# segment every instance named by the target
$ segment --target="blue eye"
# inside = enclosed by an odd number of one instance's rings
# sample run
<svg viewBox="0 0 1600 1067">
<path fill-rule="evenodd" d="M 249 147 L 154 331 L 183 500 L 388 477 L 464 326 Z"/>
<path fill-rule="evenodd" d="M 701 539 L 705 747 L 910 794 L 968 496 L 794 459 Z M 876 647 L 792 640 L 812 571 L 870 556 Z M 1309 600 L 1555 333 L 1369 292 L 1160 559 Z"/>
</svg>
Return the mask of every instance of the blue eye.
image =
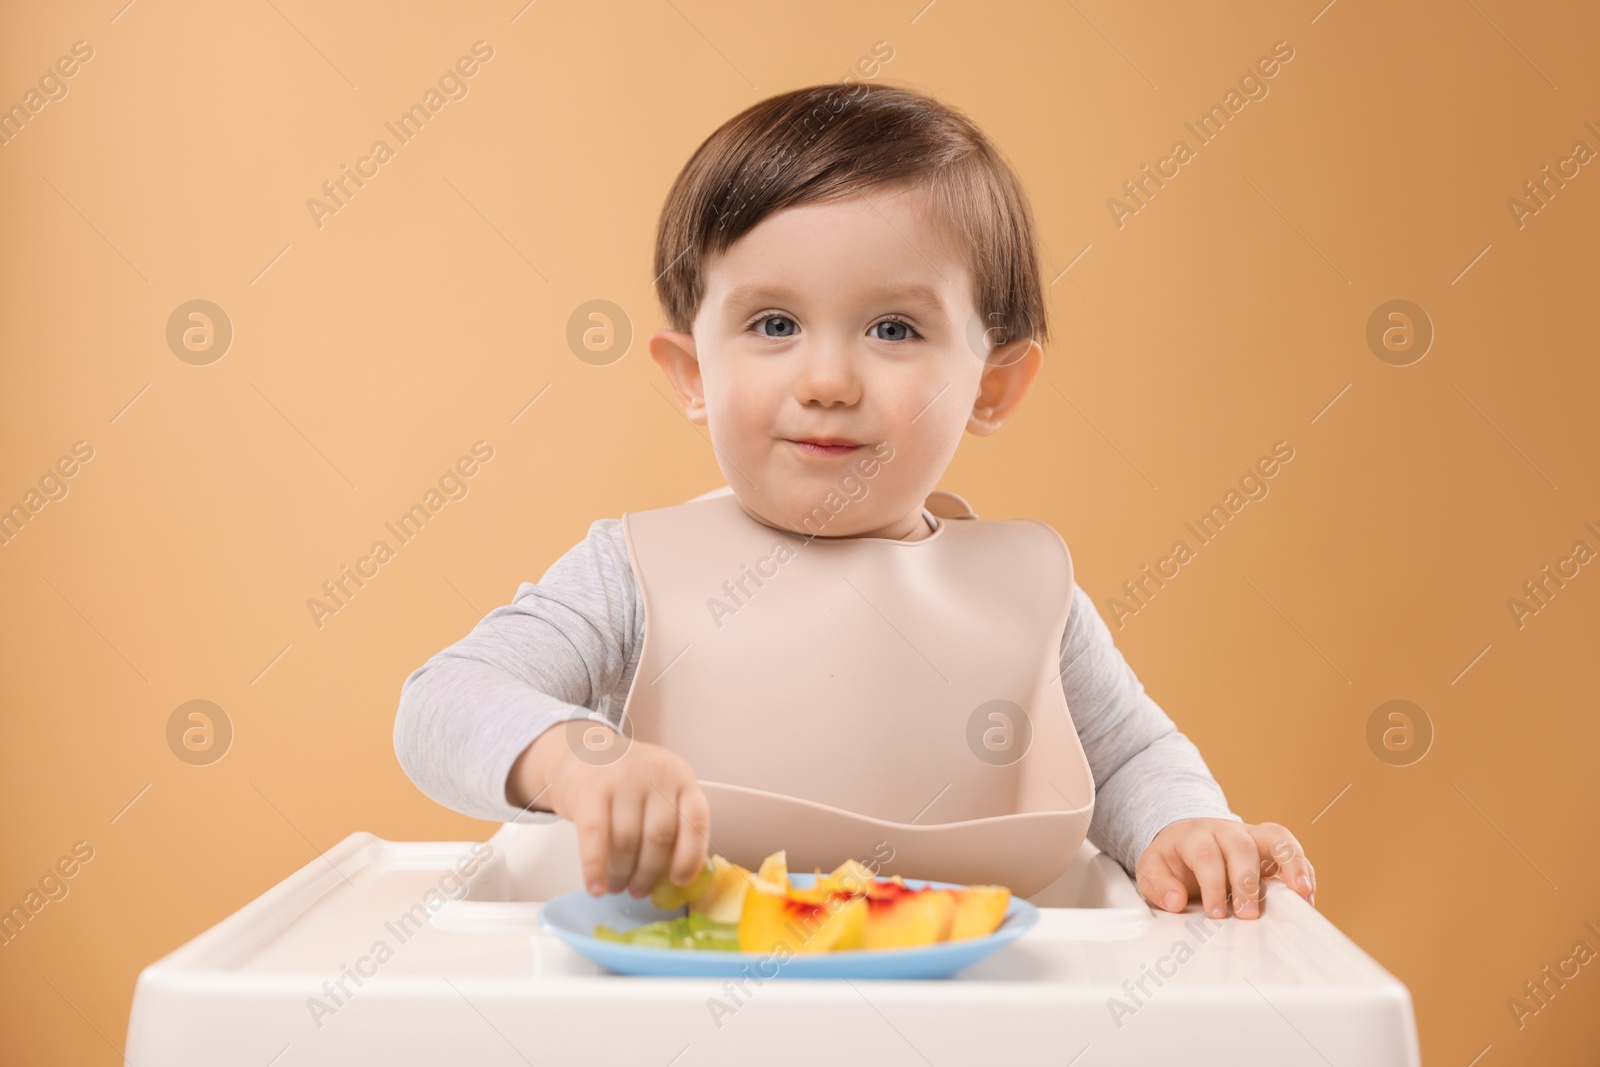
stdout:
<svg viewBox="0 0 1600 1067">
<path fill-rule="evenodd" d="M 797 324 L 791 319 L 786 316 L 775 314 L 761 319 L 753 325 L 763 337 L 782 338 L 792 337 L 797 331 Z"/>
<path fill-rule="evenodd" d="M 876 330 L 882 327 L 890 327 L 889 335 L 881 334 L 876 335 L 878 339 L 888 341 L 903 341 L 916 334 L 909 323 L 896 319 L 885 319 L 874 325 L 872 329 Z"/>
</svg>

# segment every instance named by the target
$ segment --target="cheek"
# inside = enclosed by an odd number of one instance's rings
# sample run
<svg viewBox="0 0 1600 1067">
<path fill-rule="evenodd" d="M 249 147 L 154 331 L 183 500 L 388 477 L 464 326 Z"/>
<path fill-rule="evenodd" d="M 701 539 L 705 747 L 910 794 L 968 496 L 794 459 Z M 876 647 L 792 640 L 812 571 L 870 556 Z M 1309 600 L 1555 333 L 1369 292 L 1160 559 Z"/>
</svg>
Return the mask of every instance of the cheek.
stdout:
<svg viewBox="0 0 1600 1067">
<path fill-rule="evenodd" d="M 907 491 L 926 482 L 936 481 L 954 454 L 964 434 L 976 387 L 976 371 L 969 376 L 961 372 L 971 369 L 943 363 L 940 374 L 922 372 L 893 383 L 882 383 L 881 406 L 883 417 L 881 428 L 895 450 L 894 459 L 885 465 L 878 482 L 886 488 L 892 485 L 904 487 Z"/>
<path fill-rule="evenodd" d="M 893 385 L 896 411 L 894 422 L 906 436 L 907 440 L 920 442 L 927 447 L 937 448 L 937 443 L 959 437 L 965 430 L 979 386 L 981 362 L 963 353 L 956 354 Z"/>
<path fill-rule="evenodd" d="M 776 402 L 781 396 L 781 386 L 749 368 L 737 368 L 730 373 L 725 366 L 703 371 L 703 382 L 710 428 L 719 447 L 744 445 L 770 435 Z"/>
</svg>

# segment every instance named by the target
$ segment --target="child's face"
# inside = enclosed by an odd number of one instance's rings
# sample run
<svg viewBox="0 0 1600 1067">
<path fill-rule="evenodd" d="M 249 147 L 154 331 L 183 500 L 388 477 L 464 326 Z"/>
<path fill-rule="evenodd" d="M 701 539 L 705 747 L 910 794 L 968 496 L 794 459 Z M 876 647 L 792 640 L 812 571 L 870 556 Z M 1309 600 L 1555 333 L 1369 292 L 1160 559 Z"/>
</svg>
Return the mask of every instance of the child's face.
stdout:
<svg viewBox="0 0 1600 1067">
<path fill-rule="evenodd" d="M 926 209 L 926 196 L 913 188 L 876 188 L 832 202 L 785 209 L 766 218 L 708 265 L 705 292 L 690 335 L 664 329 L 651 338 L 651 352 L 672 379 L 691 421 L 707 425 L 719 464 L 744 509 L 762 522 L 804 534 L 918 539 L 929 532 L 921 515 L 922 503 L 944 473 L 965 428 L 983 436 L 994 432 L 1019 405 L 1043 359 L 1038 345 L 1027 338 L 989 349 L 964 252 L 952 228 Z M 818 448 L 804 443 L 835 438 L 855 447 Z"/>
</svg>

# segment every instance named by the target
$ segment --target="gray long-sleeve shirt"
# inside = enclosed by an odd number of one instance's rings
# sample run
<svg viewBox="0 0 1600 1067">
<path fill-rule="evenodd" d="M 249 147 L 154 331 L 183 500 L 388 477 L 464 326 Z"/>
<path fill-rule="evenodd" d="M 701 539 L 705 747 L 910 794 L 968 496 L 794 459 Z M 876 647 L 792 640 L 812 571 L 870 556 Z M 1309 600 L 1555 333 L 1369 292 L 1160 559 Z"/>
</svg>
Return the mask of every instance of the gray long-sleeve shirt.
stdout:
<svg viewBox="0 0 1600 1067">
<path fill-rule="evenodd" d="M 617 724 L 639 662 L 645 621 L 619 518 L 593 521 L 586 537 L 553 564 L 537 584 L 522 583 L 512 604 L 495 608 L 462 639 L 431 657 L 403 682 L 393 737 L 400 766 L 423 792 L 441 804 L 471 816 L 498 821 L 550 821 L 554 813 L 524 811 L 506 801 L 505 787 L 510 768 L 520 753 L 547 728 L 573 717 L 597 712 Z M 1088 839 L 1131 871 L 1155 834 L 1177 818 L 1206 817 L 1237 819 L 1198 751 L 1150 697 L 1123 658 L 1085 591 L 1075 584 L 1060 656 L 1065 699 L 1095 782 L 1096 798 Z"/>
</svg>

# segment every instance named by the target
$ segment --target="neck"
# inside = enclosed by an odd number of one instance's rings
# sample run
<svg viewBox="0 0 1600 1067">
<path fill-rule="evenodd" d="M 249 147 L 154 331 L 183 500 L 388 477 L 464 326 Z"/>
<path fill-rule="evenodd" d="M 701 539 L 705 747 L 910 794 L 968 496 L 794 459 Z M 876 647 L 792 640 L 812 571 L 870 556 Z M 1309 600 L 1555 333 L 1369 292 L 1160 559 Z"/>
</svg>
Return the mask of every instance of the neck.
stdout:
<svg viewBox="0 0 1600 1067">
<path fill-rule="evenodd" d="M 923 512 L 920 508 L 910 520 L 911 527 L 907 530 L 902 527 L 903 532 L 891 535 L 900 540 L 909 541 L 919 541 L 932 535 L 932 530 Z"/>
<path fill-rule="evenodd" d="M 912 514 L 878 529 L 843 535 L 830 535 L 824 532 L 821 536 L 823 540 L 843 540 L 855 537 L 881 538 L 911 542 L 922 540 L 932 535 L 933 531 L 921 506 Z M 738 505 L 749 517 L 770 527 L 805 536 L 808 531 L 798 530 L 770 520 L 748 507 L 743 500 L 736 497 Z"/>
</svg>

